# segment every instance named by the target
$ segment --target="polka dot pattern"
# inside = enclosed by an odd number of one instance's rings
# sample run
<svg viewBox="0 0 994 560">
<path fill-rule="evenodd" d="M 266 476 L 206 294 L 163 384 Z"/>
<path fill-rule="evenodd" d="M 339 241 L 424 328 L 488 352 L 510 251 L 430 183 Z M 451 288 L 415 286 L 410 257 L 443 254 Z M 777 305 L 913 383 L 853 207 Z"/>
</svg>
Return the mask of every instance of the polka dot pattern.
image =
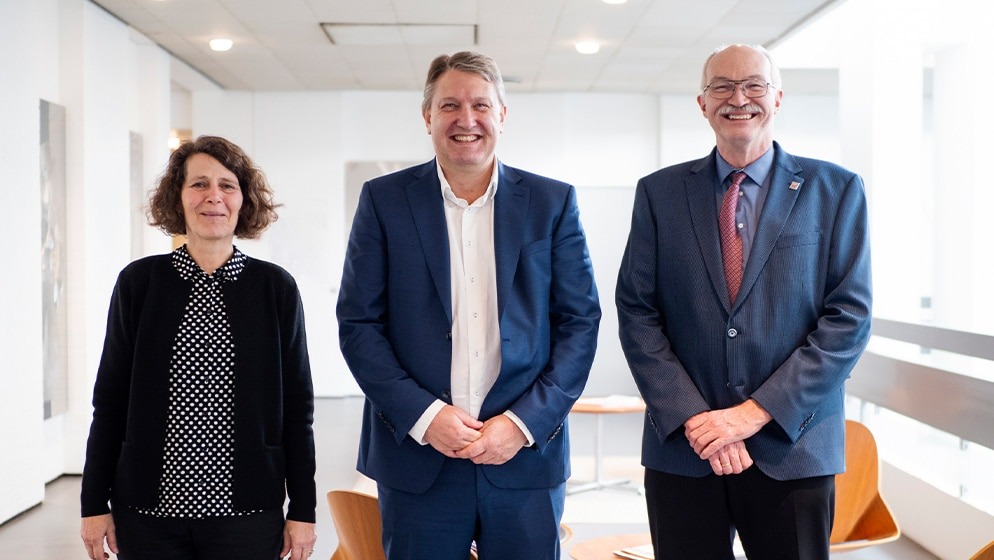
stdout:
<svg viewBox="0 0 994 560">
<path fill-rule="evenodd" d="M 191 258 L 184 245 L 172 253 L 173 265 L 183 279 L 194 284 L 174 344 L 170 367 L 169 398 L 163 472 L 160 484 L 158 506 L 141 512 L 156 516 L 194 518 L 240 515 L 247 513 L 235 511 L 232 502 L 233 485 L 235 346 L 223 299 L 223 284 L 236 281 L 248 258 L 236 248 L 230 260 L 211 275 L 206 274 Z"/>
</svg>

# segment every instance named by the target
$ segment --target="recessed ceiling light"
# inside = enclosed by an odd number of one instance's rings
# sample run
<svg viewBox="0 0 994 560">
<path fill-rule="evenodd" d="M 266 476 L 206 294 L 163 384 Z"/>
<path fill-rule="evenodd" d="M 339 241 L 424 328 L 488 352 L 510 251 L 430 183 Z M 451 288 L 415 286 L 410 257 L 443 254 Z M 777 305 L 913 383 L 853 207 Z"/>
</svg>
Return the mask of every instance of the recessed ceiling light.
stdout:
<svg viewBox="0 0 994 560">
<path fill-rule="evenodd" d="M 575 48 L 578 53 L 583 54 L 594 54 L 600 51 L 600 44 L 595 41 L 580 41 L 575 44 Z"/>
<path fill-rule="evenodd" d="M 627 0 L 603 0 L 604 3 L 609 4 L 615 5 L 619 4 L 623 4 L 627 2 Z"/>
<path fill-rule="evenodd" d="M 209 44 L 211 49 L 218 52 L 223 52 L 227 51 L 231 49 L 233 45 L 233 41 L 231 39 L 223 38 L 217 38 L 210 40 Z"/>
</svg>

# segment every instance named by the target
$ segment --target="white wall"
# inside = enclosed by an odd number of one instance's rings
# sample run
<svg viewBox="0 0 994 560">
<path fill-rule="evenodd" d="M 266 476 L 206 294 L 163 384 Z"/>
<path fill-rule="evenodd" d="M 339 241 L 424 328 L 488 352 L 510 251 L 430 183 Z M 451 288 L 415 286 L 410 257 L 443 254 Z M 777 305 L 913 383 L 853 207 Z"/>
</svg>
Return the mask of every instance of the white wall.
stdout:
<svg viewBox="0 0 994 560">
<path fill-rule="evenodd" d="M 0 74 L 11 77 L 0 90 L 0 117 L 5 133 L 0 141 L 0 166 L 3 170 L 5 270 L 2 281 L 4 320 L 0 329 L 0 352 L 6 359 L 0 381 L 0 432 L 5 452 L 0 457 L 0 523 L 37 504 L 43 497 L 45 483 L 64 473 L 79 473 L 90 414 L 90 394 L 102 340 L 107 304 L 116 273 L 130 258 L 128 179 L 129 131 L 145 135 L 145 169 L 161 168 L 168 129 L 169 55 L 85 0 L 39 0 L 0 3 Z M 40 251 L 41 211 L 39 168 L 39 105 L 41 98 L 66 108 L 67 239 L 68 251 L 66 298 L 69 316 L 69 411 L 45 421 L 42 412 Z"/>
<path fill-rule="evenodd" d="M 4 134 L 0 136 L 0 165 L 5 217 L 0 223 L 4 245 L 5 273 L 0 276 L 4 320 L 0 322 L 0 354 L 6 358 L 0 379 L 0 422 L 4 452 L 0 456 L 0 520 L 4 520 L 38 502 L 43 497 L 44 483 L 36 474 L 41 466 L 42 434 L 41 321 L 40 307 L 41 297 L 40 254 L 41 208 L 39 192 L 39 134 L 38 89 L 41 71 L 21 58 L 26 50 L 41 46 L 56 34 L 41 25 L 41 18 L 51 13 L 50 2 L 0 2 L 0 75 L 22 77 L 16 80 L 6 80 L 0 91 L 0 122 L 4 123 Z M 24 420 L 36 417 L 34 422 Z"/>
</svg>

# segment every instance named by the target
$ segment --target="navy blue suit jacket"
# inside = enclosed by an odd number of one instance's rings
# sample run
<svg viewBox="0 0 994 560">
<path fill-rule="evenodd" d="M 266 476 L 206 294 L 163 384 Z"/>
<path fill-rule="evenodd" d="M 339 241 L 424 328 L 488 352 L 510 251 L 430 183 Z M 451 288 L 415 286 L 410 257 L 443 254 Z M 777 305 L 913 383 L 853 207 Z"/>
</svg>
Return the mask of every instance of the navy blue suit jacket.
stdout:
<svg viewBox="0 0 994 560">
<path fill-rule="evenodd" d="M 708 157 L 662 169 L 638 181 L 630 236 L 620 270 L 616 294 L 621 342 L 632 372 L 647 405 L 642 456 L 645 467 L 683 476 L 703 476 L 712 472 L 709 464 L 696 456 L 683 434 L 683 422 L 702 411 L 732 407 L 752 397 L 774 418 L 745 444 L 757 467 L 772 478 L 784 480 L 835 474 L 844 471 L 844 383 L 870 336 L 871 289 L 867 210 L 861 177 L 832 163 L 792 156 L 776 145 L 769 189 L 735 305 L 730 305 L 722 266 L 715 191 L 718 182 L 714 150 Z"/>
<path fill-rule="evenodd" d="M 450 256 L 440 185 L 435 160 L 369 181 L 363 186 L 350 237 L 337 309 L 341 350 L 366 398 L 357 469 L 382 485 L 412 493 L 429 489 L 445 458 L 432 447 L 419 445 L 407 433 L 436 398 L 451 404 L 451 331 Z M 507 488 L 548 488 L 564 482 L 569 477 L 567 414 L 585 386 L 595 351 L 600 312 L 591 264 L 572 186 L 499 164 L 499 178 L 495 200 L 494 235 L 502 364 L 498 378 L 481 407 L 481 421 L 510 410 L 522 420 L 536 440 L 504 465 L 483 467 L 492 484 Z"/>
</svg>

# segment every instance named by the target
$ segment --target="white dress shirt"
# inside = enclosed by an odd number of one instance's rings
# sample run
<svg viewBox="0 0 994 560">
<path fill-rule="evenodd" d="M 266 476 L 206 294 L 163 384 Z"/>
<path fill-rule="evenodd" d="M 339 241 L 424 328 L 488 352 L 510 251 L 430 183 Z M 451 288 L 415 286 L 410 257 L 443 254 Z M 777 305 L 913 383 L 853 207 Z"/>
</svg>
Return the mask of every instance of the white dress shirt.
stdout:
<svg viewBox="0 0 994 560">
<path fill-rule="evenodd" d="M 501 369 L 501 342 L 498 315 L 494 237 L 494 198 L 498 185 L 497 166 L 495 162 L 489 186 L 483 195 L 471 204 L 456 196 L 438 165 L 437 171 L 441 187 L 449 243 L 452 316 L 451 396 L 453 405 L 478 418 L 484 400 L 496 381 Z M 410 432 L 414 439 L 424 445 L 424 435 L 431 422 L 446 403 L 437 399 L 422 415 Z M 504 413 L 523 431 L 530 445 L 534 440 L 522 421 L 510 411 Z"/>
</svg>

